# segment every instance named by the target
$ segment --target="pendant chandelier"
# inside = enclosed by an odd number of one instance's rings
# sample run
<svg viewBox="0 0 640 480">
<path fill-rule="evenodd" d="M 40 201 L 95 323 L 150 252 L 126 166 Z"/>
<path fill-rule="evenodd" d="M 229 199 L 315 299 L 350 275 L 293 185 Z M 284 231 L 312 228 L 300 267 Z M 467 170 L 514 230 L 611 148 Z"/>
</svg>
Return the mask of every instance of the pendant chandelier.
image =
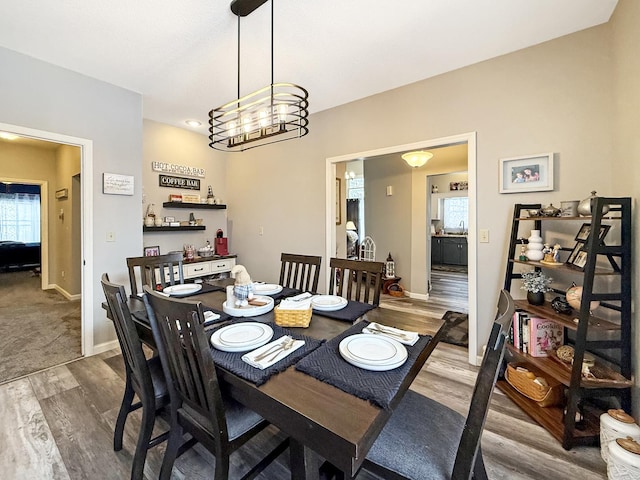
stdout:
<svg viewBox="0 0 640 480">
<path fill-rule="evenodd" d="M 300 86 L 289 83 L 274 83 L 273 66 L 274 51 L 273 34 L 273 0 L 271 4 L 271 84 L 240 98 L 240 17 L 249 15 L 267 0 L 234 0 L 231 4 L 231 10 L 238 18 L 238 75 L 237 92 L 238 98 L 210 111 L 209 116 L 210 147 L 222 151 L 238 152 L 268 144 L 301 137 L 308 133 L 308 92 Z"/>
</svg>

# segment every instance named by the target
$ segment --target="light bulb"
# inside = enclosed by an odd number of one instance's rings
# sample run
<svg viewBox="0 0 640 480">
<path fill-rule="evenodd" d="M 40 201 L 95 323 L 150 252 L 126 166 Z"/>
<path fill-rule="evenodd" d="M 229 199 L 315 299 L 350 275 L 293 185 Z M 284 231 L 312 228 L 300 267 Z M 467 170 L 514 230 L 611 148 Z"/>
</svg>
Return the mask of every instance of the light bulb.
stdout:
<svg viewBox="0 0 640 480">
<path fill-rule="evenodd" d="M 279 121 L 280 123 L 284 123 L 286 122 L 287 112 L 287 105 L 285 104 L 280 104 L 278 107 L 278 115 Z"/>
<path fill-rule="evenodd" d="M 250 115 L 246 115 L 242 120 L 244 132 L 247 133 L 247 134 L 251 132 L 251 119 Z"/>
<path fill-rule="evenodd" d="M 268 112 L 264 109 L 259 112 L 259 123 L 262 128 L 266 128 L 269 123 Z"/>
<path fill-rule="evenodd" d="M 231 121 L 227 122 L 227 127 L 228 137 L 232 137 L 236 135 L 236 122 L 234 121 Z"/>
</svg>

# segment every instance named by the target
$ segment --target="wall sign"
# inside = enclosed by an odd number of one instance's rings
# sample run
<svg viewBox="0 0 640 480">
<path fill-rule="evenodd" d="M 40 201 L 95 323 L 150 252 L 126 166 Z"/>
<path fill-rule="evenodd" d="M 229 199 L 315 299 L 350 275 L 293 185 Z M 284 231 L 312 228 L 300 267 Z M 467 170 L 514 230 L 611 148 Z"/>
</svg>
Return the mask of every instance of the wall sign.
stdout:
<svg viewBox="0 0 640 480">
<path fill-rule="evenodd" d="M 152 170 L 164 173 L 184 175 L 188 176 L 205 178 L 205 169 L 203 168 L 189 167 L 189 166 L 153 161 L 152 164 Z"/>
<path fill-rule="evenodd" d="M 103 173 L 103 194 L 124 195 L 134 195 L 134 176 L 116 174 L 112 173 Z"/>
<path fill-rule="evenodd" d="M 159 175 L 159 186 L 164 187 L 176 188 L 185 189 L 196 190 L 200 190 L 200 180 L 196 179 L 163 175 Z"/>
</svg>

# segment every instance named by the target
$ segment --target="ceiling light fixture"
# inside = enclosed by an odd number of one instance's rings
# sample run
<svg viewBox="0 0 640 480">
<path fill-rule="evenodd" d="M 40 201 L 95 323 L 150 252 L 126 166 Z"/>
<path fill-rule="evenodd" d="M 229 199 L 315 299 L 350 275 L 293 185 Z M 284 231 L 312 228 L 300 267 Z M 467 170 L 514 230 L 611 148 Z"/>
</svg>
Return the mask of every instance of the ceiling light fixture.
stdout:
<svg viewBox="0 0 640 480">
<path fill-rule="evenodd" d="M 415 151 L 404 153 L 402 157 L 410 166 L 415 168 L 420 167 L 426 164 L 433 156 L 433 154 L 429 152 L 420 150 L 422 151 Z"/>
<path fill-rule="evenodd" d="M 302 137 L 308 134 L 308 91 L 299 86 L 289 83 L 274 83 L 273 0 L 271 4 L 271 84 L 240 98 L 240 17 L 249 15 L 267 0 L 234 0 L 231 4 L 231 10 L 238 18 L 238 66 L 237 99 L 227 103 L 210 111 L 209 116 L 210 147 L 219 150 L 237 152 L 276 142 Z"/>
<path fill-rule="evenodd" d="M 15 140 L 19 138 L 19 136 L 8 132 L 2 131 L 0 131 L 0 138 L 7 140 Z"/>
<path fill-rule="evenodd" d="M 195 127 L 199 127 L 203 124 L 200 121 L 196 120 L 186 120 L 185 122 L 188 126 Z"/>
</svg>

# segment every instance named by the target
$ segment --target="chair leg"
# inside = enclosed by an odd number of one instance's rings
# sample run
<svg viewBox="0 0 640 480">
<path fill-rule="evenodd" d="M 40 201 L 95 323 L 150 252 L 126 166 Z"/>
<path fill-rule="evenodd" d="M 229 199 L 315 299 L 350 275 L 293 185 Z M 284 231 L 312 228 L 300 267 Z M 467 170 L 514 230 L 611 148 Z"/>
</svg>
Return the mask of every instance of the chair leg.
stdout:
<svg viewBox="0 0 640 480">
<path fill-rule="evenodd" d="M 126 375 L 125 388 L 120 409 L 118 415 L 114 432 L 114 451 L 119 451 L 122 449 L 123 435 L 125 424 L 129 413 L 130 413 L 135 393 L 133 389 L 129 375 Z"/>
<path fill-rule="evenodd" d="M 216 456 L 215 467 L 215 480 L 228 480 L 229 476 L 229 454 Z"/>
<path fill-rule="evenodd" d="M 131 480 L 142 480 L 147 453 L 155 422 L 155 405 L 143 405 L 142 419 L 140 431 L 138 438 L 132 466 Z"/>
<path fill-rule="evenodd" d="M 474 467 L 473 476 L 473 480 L 488 480 L 488 476 L 486 470 L 483 460 L 482 453 L 483 452 L 479 451 L 476 460 Z"/>
<path fill-rule="evenodd" d="M 166 450 L 164 456 L 159 478 L 159 480 L 170 480 L 172 469 L 179 449 L 183 440 L 183 428 L 176 422 L 172 422 L 171 428 Z"/>
</svg>

